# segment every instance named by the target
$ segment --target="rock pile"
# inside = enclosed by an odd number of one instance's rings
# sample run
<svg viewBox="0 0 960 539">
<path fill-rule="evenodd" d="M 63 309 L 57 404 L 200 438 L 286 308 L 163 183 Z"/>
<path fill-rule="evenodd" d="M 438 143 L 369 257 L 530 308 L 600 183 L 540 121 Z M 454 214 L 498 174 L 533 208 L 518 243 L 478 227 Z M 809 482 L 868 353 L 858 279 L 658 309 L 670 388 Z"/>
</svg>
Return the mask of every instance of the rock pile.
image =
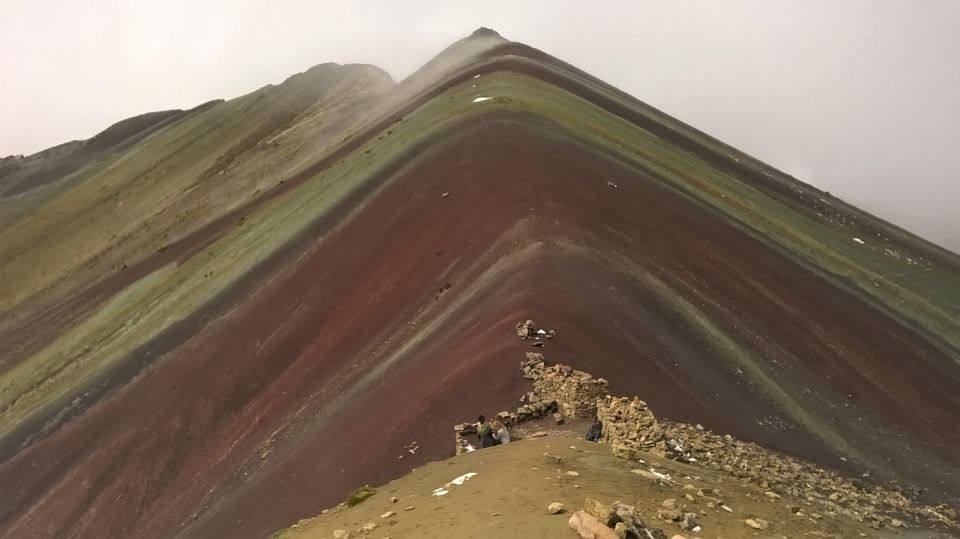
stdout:
<svg viewBox="0 0 960 539">
<path fill-rule="evenodd" d="M 555 401 L 561 413 L 566 417 L 593 418 L 597 412 L 597 401 L 609 394 L 608 383 L 604 378 L 595 378 L 588 373 L 560 364 L 546 366 L 543 354 L 530 352 L 520 367 L 524 377 L 534 382 L 534 390 L 531 395 L 536 399 Z"/>
<path fill-rule="evenodd" d="M 538 328 L 533 320 L 528 320 L 517 324 L 516 329 L 518 337 L 523 340 L 532 339 L 552 339 L 555 335 L 555 331 Z"/>
<path fill-rule="evenodd" d="M 947 506 L 934 507 L 915 503 L 901 492 L 878 485 L 870 485 L 860 480 L 848 478 L 805 461 L 768 450 L 756 444 L 735 439 L 729 435 L 719 435 L 701 427 L 680 423 L 666 422 L 662 424 L 662 437 L 671 445 L 679 445 L 684 448 L 685 460 L 720 471 L 737 479 L 743 484 L 757 485 L 769 499 L 778 500 L 782 493 L 824 507 L 825 511 L 846 515 L 858 521 L 870 523 L 876 527 L 899 528 L 904 526 L 903 517 L 907 516 L 918 521 L 953 526 L 958 525 Z"/>
<path fill-rule="evenodd" d="M 602 424 L 601 440 L 610 446 L 616 456 L 631 460 L 641 459 L 640 452 L 655 452 L 663 456 L 665 447 L 663 429 L 644 401 L 638 398 L 614 397 L 607 395 L 597 401 L 597 416 Z"/>
<path fill-rule="evenodd" d="M 567 524 L 578 533 L 581 538 L 607 538 L 612 539 L 635 538 L 666 539 L 666 535 L 662 530 L 646 526 L 634 506 L 617 501 L 612 504 L 605 504 L 591 498 L 587 498 L 584 503 L 584 509 L 573 513 Z"/>
<path fill-rule="evenodd" d="M 524 322 L 518 323 L 516 327 L 517 334 L 519 338 L 524 340 L 532 338 L 535 336 L 538 328 L 536 326 L 533 320 L 527 320 Z"/>
</svg>

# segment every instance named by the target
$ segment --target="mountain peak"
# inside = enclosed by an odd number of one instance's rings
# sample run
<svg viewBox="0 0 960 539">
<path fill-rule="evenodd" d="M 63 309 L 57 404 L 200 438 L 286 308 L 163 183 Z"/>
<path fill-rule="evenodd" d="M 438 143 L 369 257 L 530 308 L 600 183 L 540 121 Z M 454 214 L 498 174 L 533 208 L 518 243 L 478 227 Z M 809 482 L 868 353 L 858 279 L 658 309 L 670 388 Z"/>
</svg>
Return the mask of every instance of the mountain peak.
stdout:
<svg viewBox="0 0 960 539">
<path fill-rule="evenodd" d="M 504 39 L 498 32 L 490 28 L 484 27 L 479 27 L 468 37 L 473 38 L 482 38 L 493 37 L 497 38 Z"/>
</svg>

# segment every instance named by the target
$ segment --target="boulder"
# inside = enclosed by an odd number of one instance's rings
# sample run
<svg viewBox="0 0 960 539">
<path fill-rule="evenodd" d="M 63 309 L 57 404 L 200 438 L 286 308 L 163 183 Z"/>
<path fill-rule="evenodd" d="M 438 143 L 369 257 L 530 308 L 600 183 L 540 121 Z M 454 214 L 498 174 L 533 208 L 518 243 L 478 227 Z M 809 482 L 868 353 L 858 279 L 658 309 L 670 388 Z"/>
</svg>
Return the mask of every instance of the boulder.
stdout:
<svg viewBox="0 0 960 539">
<path fill-rule="evenodd" d="M 681 528 L 688 531 L 694 531 L 699 525 L 696 519 L 697 515 L 691 512 L 684 512 L 682 517 L 679 523 L 678 523 Z"/>
<path fill-rule="evenodd" d="M 516 325 L 516 329 L 518 337 L 522 339 L 526 339 L 533 338 L 536 334 L 538 328 L 533 320 L 527 320 L 524 322 L 519 323 Z"/>
<path fill-rule="evenodd" d="M 659 509 L 657 512 L 657 517 L 663 520 L 668 521 L 677 522 L 681 520 L 683 516 L 683 512 L 678 509 Z"/>
<path fill-rule="evenodd" d="M 619 539 L 617 535 L 613 530 L 602 523 L 595 517 L 583 510 L 574 512 L 567 523 L 578 535 L 581 539 Z"/>
<path fill-rule="evenodd" d="M 616 517 L 615 529 L 620 537 L 621 533 L 625 537 L 641 537 L 640 529 L 644 529 L 644 524 L 637 516 L 636 511 L 634 506 L 617 501 L 612 504 Z"/>
<path fill-rule="evenodd" d="M 612 526 L 618 520 L 615 509 L 611 506 L 590 498 L 586 498 L 584 504 L 584 511 L 588 514 L 594 517 L 607 526 Z"/>
<path fill-rule="evenodd" d="M 554 502 L 549 505 L 547 509 L 549 514 L 560 514 L 565 512 L 566 510 L 565 506 L 560 502 Z"/>
</svg>

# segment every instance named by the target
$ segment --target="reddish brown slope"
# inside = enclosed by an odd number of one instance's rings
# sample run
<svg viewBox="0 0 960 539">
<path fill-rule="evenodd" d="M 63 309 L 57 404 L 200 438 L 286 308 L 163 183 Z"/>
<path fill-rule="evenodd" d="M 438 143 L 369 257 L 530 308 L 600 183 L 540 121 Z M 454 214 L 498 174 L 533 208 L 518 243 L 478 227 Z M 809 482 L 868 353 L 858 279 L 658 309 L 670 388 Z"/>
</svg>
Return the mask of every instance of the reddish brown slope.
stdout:
<svg viewBox="0 0 960 539">
<path fill-rule="evenodd" d="M 836 462 L 831 452 L 754 390 L 719 358 L 715 344 L 703 339 L 631 273 L 643 267 L 700 308 L 727 310 L 719 320 L 770 362 L 759 366 L 774 378 L 812 389 L 810 407 L 823 415 L 847 393 L 877 415 L 864 419 L 865 431 L 846 433 L 865 441 L 893 423 L 910 429 L 909 448 L 934 457 L 960 442 L 957 433 L 937 427 L 960 413 L 960 401 L 950 390 L 960 384 L 947 358 L 901 326 L 655 182 L 525 117 L 501 115 L 439 135 L 416 163 L 391 174 L 346 223 L 322 222 L 210 311 L 198 314 L 190 340 L 150 345 L 171 353 L 128 385 L 63 428 L 0 464 L 0 482 L 16 494 L 0 511 L 1 531 L 16 537 L 68 531 L 84 536 L 127 535 L 165 536 L 180 530 L 191 536 L 261 535 L 336 502 L 359 483 L 377 483 L 450 451 L 449 423 L 511 406 L 521 391 L 514 369 L 525 346 L 506 337 L 515 321 L 532 315 L 561 335 L 550 353 L 612 380 L 613 391 L 643 395 L 660 415 L 688 419 L 828 462 Z M 874 441 L 877 453 L 892 459 L 898 444 Z M 423 447 L 415 457 L 397 458 L 412 439 Z M 778 416 L 786 428 L 773 430 L 757 423 Z M 768 334 L 751 334 L 776 319 Z"/>
</svg>

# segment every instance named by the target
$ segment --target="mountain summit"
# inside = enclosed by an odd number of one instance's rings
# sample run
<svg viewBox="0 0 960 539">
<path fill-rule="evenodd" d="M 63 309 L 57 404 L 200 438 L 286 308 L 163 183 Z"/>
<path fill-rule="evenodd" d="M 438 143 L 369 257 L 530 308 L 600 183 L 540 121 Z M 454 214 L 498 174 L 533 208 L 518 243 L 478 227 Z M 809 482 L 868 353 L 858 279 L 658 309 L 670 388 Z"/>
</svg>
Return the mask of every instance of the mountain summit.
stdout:
<svg viewBox="0 0 960 539">
<path fill-rule="evenodd" d="M 399 83 L 374 66 L 325 64 L 233 100 L 138 116 L 91 139 L 0 162 L 0 490 L 0 536 L 260 537 L 339 503 L 359 486 L 383 484 L 429 462 L 453 456 L 452 425 L 514 407 L 531 385 L 515 371 L 531 342 L 504 338 L 520 320 L 535 319 L 556 336 L 538 343 L 551 358 L 605 379 L 612 394 L 641 397 L 657 417 L 693 424 L 856 478 L 859 486 L 880 485 L 932 504 L 960 497 L 960 429 L 960 258 L 780 172 L 547 54 L 481 27 Z"/>
</svg>

